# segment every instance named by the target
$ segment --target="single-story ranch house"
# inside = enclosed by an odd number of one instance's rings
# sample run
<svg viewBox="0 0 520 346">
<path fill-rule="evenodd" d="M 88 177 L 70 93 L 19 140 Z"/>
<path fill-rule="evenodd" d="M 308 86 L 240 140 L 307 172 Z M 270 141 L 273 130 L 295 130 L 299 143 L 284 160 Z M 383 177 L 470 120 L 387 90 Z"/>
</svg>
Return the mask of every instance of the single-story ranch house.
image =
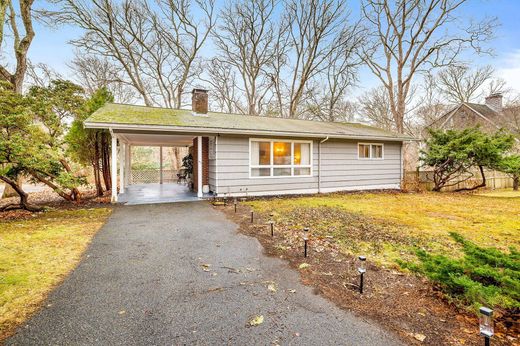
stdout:
<svg viewBox="0 0 520 346">
<path fill-rule="evenodd" d="M 208 196 L 231 197 L 319 193 L 352 190 L 387 189 L 399 189 L 402 177 L 402 143 L 411 139 L 376 128 L 354 123 L 337 123 L 208 112 L 208 95 L 206 90 L 196 89 L 192 93 L 192 110 L 179 110 L 120 104 L 106 104 L 86 120 L 86 128 L 108 129 L 112 135 L 112 181 L 117 182 L 119 152 L 119 193 L 125 195 L 125 189 L 131 190 L 129 175 L 131 158 L 129 146 L 192 146 L 193 164 L 194 199 Z M 117 189 L 112 190 L 112 201 L 118 201 Z M 156 192 L 164 195 L 164 190 Z"/>
</svg>

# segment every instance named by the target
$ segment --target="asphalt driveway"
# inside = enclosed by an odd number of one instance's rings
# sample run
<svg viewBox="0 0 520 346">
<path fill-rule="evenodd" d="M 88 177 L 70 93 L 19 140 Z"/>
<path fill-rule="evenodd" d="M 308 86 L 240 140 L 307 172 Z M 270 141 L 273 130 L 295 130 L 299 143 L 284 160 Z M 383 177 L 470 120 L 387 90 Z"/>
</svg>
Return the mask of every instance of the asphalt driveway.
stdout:
<svg viewBox="0 0 520 346">
<path fill-rule="evenodd" d="M 236 226 L 206 202 L 193 202 L 159 205 L 119 206 L 95 238 L 80 265 L 50 296 L 43 309 L 6 342 L 10 345 L 153 345 L 206 344 L 267 345 L 271 344 L 340 345 L 397 345 L 400 341 L 380 329 L 338 308 L 300 283 L 298 275 L 281 260 L 264 256 L 260 245 L 255 239 L 236 233 Z M 264 316 L 264 322 L 257 326 L 249 326 L 247 322 L 257 315 Z"/>
</svg>

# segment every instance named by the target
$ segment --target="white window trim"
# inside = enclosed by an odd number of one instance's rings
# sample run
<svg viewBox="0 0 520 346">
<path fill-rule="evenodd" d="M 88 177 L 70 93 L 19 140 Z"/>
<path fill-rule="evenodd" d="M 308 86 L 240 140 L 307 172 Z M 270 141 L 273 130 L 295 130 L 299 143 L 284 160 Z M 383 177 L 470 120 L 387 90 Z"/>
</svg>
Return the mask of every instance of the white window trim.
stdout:
<svg viewBox="0 0 520 346">
<path fill-rule="evenodd" d="M 357 156 L 358 160 L 384 160 L 385 154 L 385 150 L 384 143 L 374 143 L 358 142 L 357 149 Z M 369 145 L 370 147 L 369 154 L 370 152 L 370 157 L 360 157 L 359 153 L 359 149 L 360 145 Z M 382 147 L 382 157 L 380 158 L 373 158 L 372 155 L 372 145 L 377 145 Z"/>
<path fill-rule="evenodd" d="M 249 168 L 249 179 L 266 179 L 289 178 L 298 178 L 313 177 L 313 140 L 278 139 L 266 138 L 249 138 L 249 160 L 248 164 Z M 252 155 L 251 144 L 253 141 L 258 142 L 266 142 L 270 143 L 270 165 L 251 165 L 251 159 Z M 274 142 L 287 142 L 291 143 L 291 165 L 273 165 L 274 159 L 273 161 L 274 156 L 273 151 Z M 294 165 L 294 143 L 308 143 L 310 146 L 310 165 Z M 254 176 L 251 174 L 254 168 L 270 168 L 270 176 Z M 291 168 L 291 175 L 273 176 L 274 168 Z M 310 175 L 294 175 L 294 168 L 310 168 Z"/>
</svg>

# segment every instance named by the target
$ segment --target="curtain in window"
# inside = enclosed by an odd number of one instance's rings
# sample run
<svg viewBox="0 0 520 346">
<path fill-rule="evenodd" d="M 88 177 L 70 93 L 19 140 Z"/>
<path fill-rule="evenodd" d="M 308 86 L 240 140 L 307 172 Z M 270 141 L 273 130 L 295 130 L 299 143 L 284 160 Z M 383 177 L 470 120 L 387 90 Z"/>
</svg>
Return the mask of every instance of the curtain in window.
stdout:
<svg viewBox="0 0 520 346">
<path fill-rule="evenodd" d="M 260 152 L 259 142 L 251 141 L 251 165 L 259 165 L 260 163 L 260 155 L 259 150 Z"/>
</svg>

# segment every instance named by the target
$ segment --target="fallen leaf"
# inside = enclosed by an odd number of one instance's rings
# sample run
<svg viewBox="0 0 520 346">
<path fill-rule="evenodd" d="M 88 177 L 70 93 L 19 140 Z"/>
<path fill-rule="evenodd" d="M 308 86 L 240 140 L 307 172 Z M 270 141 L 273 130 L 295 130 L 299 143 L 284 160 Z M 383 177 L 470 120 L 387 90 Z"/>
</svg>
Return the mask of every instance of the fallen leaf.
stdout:
<svg viewBox="0 0 520 346">
<path fill-rule="evenodd" d="M 126 313 L 126 311 L 125 310 L 121 310 L 120 312 L 119 310 L 119 315 L 122 315 Z"/>
<path fill-rule="evenodd" d="M 421 342 L 423 342 L 426 338 L 426 336 L 422 334 L 418 333 L 416 333 L 413 335 L 415 339 Z"/>
<path fill-rule="evenodd" d="M 270 283 L 267 285 L 267 289 L 272 292 L 276 292 L 277 290 L 275 283 Z"/>
<path fill-rule="evenodd" d="M 305 269 L 309 267 L 310 265 L 307 263 L 303 263 L 299 265 L 299 269 Z"/>
<path fill-rule="evenodd" d="M 255 316 L 254 318 L 249 321 L 249 325 L 252 326 L 257 326 L 263 323 L 264 322 L 264 318 L 263 315 L 258 315 L 260 316 Z"/>
<path fill-rule="evenodd" d="M 296 293 L 296 290 L 294 289 L 289 289 L 288 292 L 292 293 Z"/>
</svg>

